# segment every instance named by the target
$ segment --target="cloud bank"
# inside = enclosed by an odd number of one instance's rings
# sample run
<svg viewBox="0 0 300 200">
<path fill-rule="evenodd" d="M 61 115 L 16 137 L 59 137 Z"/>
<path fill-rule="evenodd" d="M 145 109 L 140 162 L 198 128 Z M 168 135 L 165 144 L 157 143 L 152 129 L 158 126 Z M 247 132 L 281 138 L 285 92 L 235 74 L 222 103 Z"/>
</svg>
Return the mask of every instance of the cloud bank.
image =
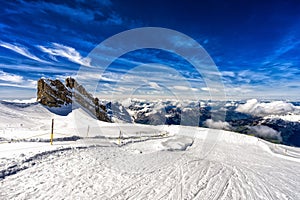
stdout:
<svg viewBox="0 0 300 200">
<path fill-rule="evenodd" d="M 256 116 L 260 116 L 277 115 L 287 114 L 289 112 L 294 112 L 299 111 L 299 108 L 298 107 L 293 105 L 293 104 L 282 101 L 275 101 L 268 103 L 261 103 L 257 101 L 259 100 L 254 99 L 250 99 L 252 100 L 249 100 L 244 104 L 239 105 L 236 109 L 236 111 L 249 114 Z"/>
<path fill-rule="evenodd" d="M 26 79 L 22 76 L 16 74 L 5 72 L 1 70 L 0 71 L 0 88 L 1 86 L 5 87 L 9 87 L 26 88 L 36 88 L 36 81 L 30 79 Z"/>
<path fill-rule="evenodd" d="M 228 122 L 218 121 L 214 121 L 211 119 L 207 119 L 204 123 L 208 128 L 219 129 L 227 130 L 231 130 L 231 127 L 229 123 Z"/>
<path fill-rule="evenodd" d="M 282 138 L 280 132 L 277 131 L 267 126 L 259 125 L 260 126 L 255 126 L 249 127 L 252 134 L 253 133 L 255 135 L 259 137 L 271 139 L 276 139 L 280 141 L 282 141 Z"/>
<path fill-rule="evenodd" d="M 3 81 L 15 83 L 22 83 L 23 81 L 23 77 L 18 75 L 13 74 L 4 72 L 0 70 L 0 80 Z"/>
</svg>

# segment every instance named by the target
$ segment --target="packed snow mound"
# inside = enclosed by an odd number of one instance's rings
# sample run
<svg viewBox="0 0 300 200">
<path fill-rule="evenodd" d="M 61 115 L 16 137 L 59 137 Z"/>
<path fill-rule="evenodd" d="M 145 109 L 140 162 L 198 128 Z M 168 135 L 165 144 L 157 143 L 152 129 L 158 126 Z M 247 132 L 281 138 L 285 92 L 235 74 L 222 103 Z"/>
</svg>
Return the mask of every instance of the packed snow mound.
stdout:
<svg viewBox="0 0 300 200">
<path fill-rule="evenodd" d="M 192 146 L 194 140 L 193 139 L 189 137 L 177 136 L 162 143 L 166 150 L 171 151 L 183 151 L 187 150 L 188 147 Z"/>
<path fill-rule="evenodd" d="M 275 101 L 268 103 L 262 103 L 255 99 L 250 99 L 252 100 L 248 100 L 245 104 L 240 104 L 236 109 L 236 111 L 243 113 L 252 114 L 250 115 L 259 116 L 278 115 L 283 115 L 289 113 L 295 113 L 293 112 L 299 113 L 300 110 L 299 107 L 295 106 L 292 104 L 287 102 L 281 101 Z"/>
</svg>

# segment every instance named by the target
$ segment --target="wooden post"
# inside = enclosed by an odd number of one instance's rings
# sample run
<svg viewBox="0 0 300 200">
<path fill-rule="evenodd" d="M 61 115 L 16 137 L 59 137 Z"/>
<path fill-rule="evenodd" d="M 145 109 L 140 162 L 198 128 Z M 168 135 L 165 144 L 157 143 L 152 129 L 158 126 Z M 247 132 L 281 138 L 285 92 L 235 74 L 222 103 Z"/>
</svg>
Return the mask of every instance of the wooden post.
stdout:
<svg viewBox="0 0 300 200">
<path fill-rule="evenodd" d="M 52 119 L 51 133 L 50 140 L 50 144 L 53 145 L 53 139 L 54 125 L 54 119 Z"/>
<path fill-rule="evenodd" d="M 90 127 L 89 126 L 88 124 L 87 132 L 87 136 L 85 137 L 88 137 Z"/>
<path fill-rule="evenodd" d="M 119 136 L 119 146 L 121 144 L 122 134 L 122 133 L 120 129 Z"/>
</svg>

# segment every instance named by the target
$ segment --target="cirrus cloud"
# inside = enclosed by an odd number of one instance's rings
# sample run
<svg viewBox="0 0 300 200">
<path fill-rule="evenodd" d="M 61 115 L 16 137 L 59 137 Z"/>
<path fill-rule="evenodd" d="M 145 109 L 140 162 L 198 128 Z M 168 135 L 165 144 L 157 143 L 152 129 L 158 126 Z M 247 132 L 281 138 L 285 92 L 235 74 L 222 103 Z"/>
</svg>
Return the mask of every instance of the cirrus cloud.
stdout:
<svg viewBox="0 0 300 200">
<path fill-rule="evenodd" d="M 41 59 L 29 52 L 28 49 L 19 45 L 15 45 L 1 41 L 0 42 L 0 46 L 4 48 L 8 49 L 17 53 L 33 60 L 44 63 L 48 63 L 50 62 Z"/>
<path fill-rule="evenodd" d="M 66 58 L 70 61 L 87 67 L 91 67 L 91 59 L 89 58 L 84 58 L 75 48 L 67 46 L 57 43 L 52 43 L 52 47 L 38 46 L 39 49 L 44 52 L 49 54 L 51 56 L 57 56 Z M 55 58 L 54 59 L 55 61 Z"/>
</svg>

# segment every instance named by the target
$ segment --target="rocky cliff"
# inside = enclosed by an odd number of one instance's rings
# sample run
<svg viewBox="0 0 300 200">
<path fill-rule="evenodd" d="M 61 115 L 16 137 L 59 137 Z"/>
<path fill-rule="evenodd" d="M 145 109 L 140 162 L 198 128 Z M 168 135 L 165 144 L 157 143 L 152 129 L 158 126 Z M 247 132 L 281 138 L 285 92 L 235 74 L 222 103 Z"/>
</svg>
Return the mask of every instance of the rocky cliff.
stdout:
<svg viewBox="0 0 300 200">
<path fill-rule="evenodd" d="M 58 80 L 45 79 L 41 78 L 43 79 L 38 80 L 37 87 L 37 101 L 44 105 L 51 107 L 60 107 L 60 106 L 72 103 L 72 92 L 68 90 L 62 82 Z"/>
<path fill-rule="evenodd" d="M 86 91 L 84 87 L 78 83 L 75 79 L 69 77 L 65 81 L 65 85 L 59 80 L 54 80 L 42 78 L 38 80 L 37 87 L 37 101 L 46 106 L 51 107 L 60 107 L 64 105 L 73 104 L 77 103 L 86 111 L 98 119 L 102 121 L 111 122 L 111 120 L 107 113 L 106 105 L 102 104 L 97 97 L 95 97 Z"/>
</svg>

